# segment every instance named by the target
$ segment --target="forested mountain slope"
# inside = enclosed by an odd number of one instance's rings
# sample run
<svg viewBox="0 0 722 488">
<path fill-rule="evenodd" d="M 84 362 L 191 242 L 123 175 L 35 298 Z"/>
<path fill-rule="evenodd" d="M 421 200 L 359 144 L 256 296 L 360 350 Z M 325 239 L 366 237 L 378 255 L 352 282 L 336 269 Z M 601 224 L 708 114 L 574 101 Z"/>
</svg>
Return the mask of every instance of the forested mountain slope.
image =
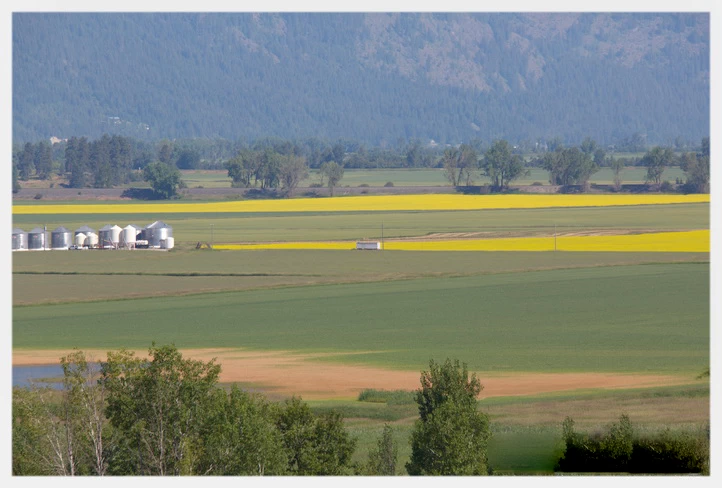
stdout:
<svg viewBox="0 0 722 488">
<path fill-rule="evenodd" d="M 373 144 L 395 143 L 400 138 L 453 143 L 477 139 L 537 140 L 559 136 L 571 143 L 590 135 L 601 143 L 613 143 L 633 133 L 645 134 L 649 143 L 668 143 L 678 136 L 695 141 L 709 134 L 709 15 L 689 13 L 631 14 L 517 13 L 495 14 L 334 13 L 14 13 L 13 18 L 13 140 L 19 142 L 51 137 L 89 136 L 113 133 L 145 139 L 207 137 L 248 140 L 269 135 L 290 138 L 349 138 Z"/>
</svg>

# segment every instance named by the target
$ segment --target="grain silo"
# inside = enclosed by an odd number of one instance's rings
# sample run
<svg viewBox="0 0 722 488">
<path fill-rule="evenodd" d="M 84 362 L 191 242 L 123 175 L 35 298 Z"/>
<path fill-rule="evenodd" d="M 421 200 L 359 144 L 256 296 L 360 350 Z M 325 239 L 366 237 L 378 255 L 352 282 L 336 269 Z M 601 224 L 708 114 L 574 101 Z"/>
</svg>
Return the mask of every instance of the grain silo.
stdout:
<svg viewBox="0 0 722 488">
<path fill-rule="evenodd" d="M 98 235 L 94 232 L 88 232 L 86 236 L 86 238 L 85 245 L 90 248 L 97 248 L 99 243 L 99 239 Z"/>
<path fill-rule="evenodd" d="M 174 238 L 172 237 L 168 237 L 165 239 L 161 239 L 160 242 L 160 248 L 163 249 L 172 249 L 174 246 Z"/>
<path fill-rule="evenodd" d="M 160 248 L 161 246 L 161 240 L 166 240 L 170 237 L 172 237 L 172 228 L 163 222 L 161 221 L 157 221 L 145 227 L 144 232 L 144 236 L 148 243 L 149 247 Z"/>
<path fill-rule="evenodd" d="M 85 246 L 86 246 L 86 242 L 87 238 L 86 234 L 85 234 L 81 232 L 77 232 L 79 233 L 75 233 L 74 240 L 75 245 L 77 248 L 81 248 Z"/>
<path fill-rule="evenodd" d="M 79 233 L 83 233 L 87 237 L 89 233 L 94 232 L 95 232 L 95 230 L 86 225 L 84 225 L 74 231 L 74 234 L 77 236 Z"/>
<path fill-rule="evenodd" d="M 73 233 L 64 227 L 60 226 L 51 232 L 51 249 L 56 250 L 66 250 L 70 248 L 73 244 Z"/>
<path fill-rule="evenodd" d="M 28 232 L 28 250 L 43 250 L 45 247 L 45 229 L 37 227 Z"/>
<path fill-rule="evenodd" d="M 136 243 L 137 230 L 135 226 L 129 225 L 122 229 L 120 235 L 119 244 L 121 248 L 128 248 L 126 249 L 134 248 Z"/>
<path fill-rule="evenodd" d="M 15 228 L 12 232 L 12 251 L 21 250 L 28 250 L 28 233 L 19 228 Z"/>
<path fill-rule="evenodd" d="M 99 240 L 99 247 L 104 249 L 111 248 L 117 248 L 119 244 L 120 240 L 120 234 L 123 229 L 116 225 L 110 225 L 108 224 L 99 230 L 98 234 Z"/>
</svg>

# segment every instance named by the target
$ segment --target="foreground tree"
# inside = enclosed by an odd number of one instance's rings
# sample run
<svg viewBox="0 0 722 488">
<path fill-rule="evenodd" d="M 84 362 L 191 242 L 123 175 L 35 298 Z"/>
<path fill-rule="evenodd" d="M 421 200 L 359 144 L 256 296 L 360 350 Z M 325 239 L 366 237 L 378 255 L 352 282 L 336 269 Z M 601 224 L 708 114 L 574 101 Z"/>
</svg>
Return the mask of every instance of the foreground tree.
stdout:
<svg viewBox="0 0 722 488">
<path fill-rule="evenodd" d="M 274 422 L 274 407 L 261 396 L 244 392 L 234 385 L 228 395 L 221 389 L 215 389 L 207 419 L 203 422 L 202 433 L 202 453 L 199 458 L 197 473 L 201 474 L 216 475 L 248 476 L 279 475 L 285 474 L 288 462 L 281 435 Z"/>
<path fill-rule="evenodd" d="M 431 360 L 429 371 L 423 371 L 421 375 L 421 387 L 415 395 L 419 410 L 419 418 L 415 424 L 411 441 L 412 451 L 410 460 L 406 465 L 407 472 L 411 475 L 488 475 L 487 444 L 491 434 L 487 415 L 477 411 L 477 397 L 483 387 L 475 375 L 469 376 L 466 364 L 460 365 L 458 360 L 452 361 L 448 358 L 444 364 L 438 364 Z"/>
<path fill-rule="evenodd" d="M 338 475 L 347 474 L 350 467 L 351 457 L 355 449 L 356 443 L 355 439 L 351 438 L 343 426 L 343 420 L 339 413 L 329 413 L 317 417 L 311 411 L 308 405 L 302 402 L 300 398 L 293 397 L 285 402 L 278 412 L 276 424 L 281 434 L 285 451 L 288 459 L 287 473 L 293 475 Z"/>
<path fill-rule="evenodd" d="M 490 178 L 494 190 L 501 190 L 507 188 L 511 182 L 520 177 L 525 173 L 524 164 L 521 156 L 512 154 L 512 149 L 508 142 L 504 140 L 496 140 L 486 152 L 481 164 L 482 170 L 482 174 Z"/>
<path fill-rule="evenodd" d="M 108 353 L 108 361 L 102 365 L 102 382 L 108 393 L 106 416 L 123 437 L 124 444 L 130 453 L 126 474 L 145 475 L 194 475 L 199 456 L 200 435 L 218 378 L 220 367 L 212 361 L 207 363 L 183 358 L 180 352 L 173 346 L 158 347 L 154 344 L 149 350 L 150 360 L 143 360 L 124 350 Z"/>
<path fill-rule="evenodd" d="M 161 199 L 169 199 L 176 195 L 178 189 L 182 183 L 181 174 L 178 169 L 165 163 L 159 162 L 155 162 L 147 165 L 143 171 L 143 176 L 145 181 L 149 182 L 155 194 Z"/>
<path fill-rule="evenodd" d="M 367 474 L 375 476 L 394 476 L 396 473 L 396 466 L 398 454 L 398 449 L 393 439 L 393 429 L 387 424 L 385 424 L 381 437 L 378 439 L 376 447 L 369 452 L 369 457 L 366 469 Z"/>
</svg>

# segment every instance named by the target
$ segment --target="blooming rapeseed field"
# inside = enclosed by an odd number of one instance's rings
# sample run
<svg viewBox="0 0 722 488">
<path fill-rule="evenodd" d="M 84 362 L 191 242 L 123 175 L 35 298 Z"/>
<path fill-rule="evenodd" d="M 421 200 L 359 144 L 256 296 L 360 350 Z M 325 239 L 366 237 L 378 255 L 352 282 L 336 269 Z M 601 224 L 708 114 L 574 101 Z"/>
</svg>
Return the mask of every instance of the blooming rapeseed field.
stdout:
<svg viewBox="0 0 722 488">
<path fill-rule="evenodd" d="M 557 195 L 479 195 L 432 194 L 422 195 L 355 196 L 330 198 L 313 198 L 195 203 L 89 204 L 13 205 L 13 215 L 66 214 L 113 214 L 148 213 L 155 214 L 178 213 L 292 212 L 407 211 L 508 209 L 566 207 L 585 207 L 701 203 L 710 203 L 710 194 L 668 195 Z"/>
<path fill-rule="evenodd" d="M 546 237 L 444 240 L 426 241 L 388 241 L 384 243 L 384 250 L 427 251 L 553 251 L 555 247 L 559 251 L 598 251 L 621 252 L 710 252 L 710 230 L 696 230 L 695 231 L 654 233 L 604 236 L 582 236 Z M 293 242 L 258 244 L 225 244 L 213 246 L 217 249 L 230 250 L 274 249 L 333 249 L 342 250 L 355 249 L 355 242 Z"/>
</svg>

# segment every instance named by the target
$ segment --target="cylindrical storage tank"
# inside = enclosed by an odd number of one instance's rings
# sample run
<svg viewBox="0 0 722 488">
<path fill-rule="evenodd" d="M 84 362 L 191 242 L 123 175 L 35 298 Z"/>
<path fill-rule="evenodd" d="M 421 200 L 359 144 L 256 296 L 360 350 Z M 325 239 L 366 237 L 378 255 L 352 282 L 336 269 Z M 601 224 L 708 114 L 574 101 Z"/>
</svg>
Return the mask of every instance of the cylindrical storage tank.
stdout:
<svg viewBox="0 0 722 488">
<path fill-rule="evenodd" d="M 117 247 L 120 241 L 120 236 L 122 232 L 122 228 L 116 225 L 114 225 L 111 229 L 111 242 Z"/>
<path fill-rule="evenodd" d="M 76 233 L 74 237 L 75 246 L 78 247 L 84 247 L 86 244 L 87 235 L 81 232 L 80 233 Z"/>
<path fill-rule="evenodd" d="M 99 243 L 99 235 L 93 232 L 89 232 L 86 237 L 85 245 L 90 248 L 97 248 Z"/>
<path fill-rule="evenodd" d="M 92 232 L 93 232 L 94 234 L 95 230 L 86 225 L 84 225 L 74 231 L 74 234 L 77 235 L 82 232 L 87 237 L 88 234 Z"/>
<path fill-rule="evenodd" d="M 161 240 L 167 240 L 168 237 L 172 237 L 172 228 L 163 222 L 161 221 L 157 221 L 145 227 L 144 238 L 148 241 L 149 247 L 159 248 L 161 244 Z"/>
<path fill-rule="evenodd" d="M 66 250 L 70 248 L 73 244 L 73 233 L 64 227 L 61 226 L 52 231 L 51 236 L 51 249 L 56 250 Z"/>
<path fill-rule="evenodd" d="M 165 241 L 166 249 L 173 249 L 174 245 L 174 238 L 172 237 L 168 237 Z"/>
<path fill-rule="evenodd" d="M 119 226 L 111 225 L 107 225 L 99 229 L 98 233 L 99 243 L 99 248 L 114 248 L 115 246 L 114 241 L 116 244 L 118 241 L 118 235 L 117 233 L 114 240 L 114 228 Z"/>
<path fill-rule="evenodd" d="M 136 232 L 136 227 L 129 225 L 122 229 L 120 236 L 120 246 L 128 248 L 135 247 L 137 233 Z"/>
<path fill-rule="evenodd" d="M 12 232 L 12 250 L 28 250 L 28 234 L 20 228 L 15 228 Z"/>
<path fill-rule="evenodd" d="M 43 250 L 45 247 L 45 229 L 37 227 L 28 232 L 28 249 L 33 250 Z"/>
</svg>

